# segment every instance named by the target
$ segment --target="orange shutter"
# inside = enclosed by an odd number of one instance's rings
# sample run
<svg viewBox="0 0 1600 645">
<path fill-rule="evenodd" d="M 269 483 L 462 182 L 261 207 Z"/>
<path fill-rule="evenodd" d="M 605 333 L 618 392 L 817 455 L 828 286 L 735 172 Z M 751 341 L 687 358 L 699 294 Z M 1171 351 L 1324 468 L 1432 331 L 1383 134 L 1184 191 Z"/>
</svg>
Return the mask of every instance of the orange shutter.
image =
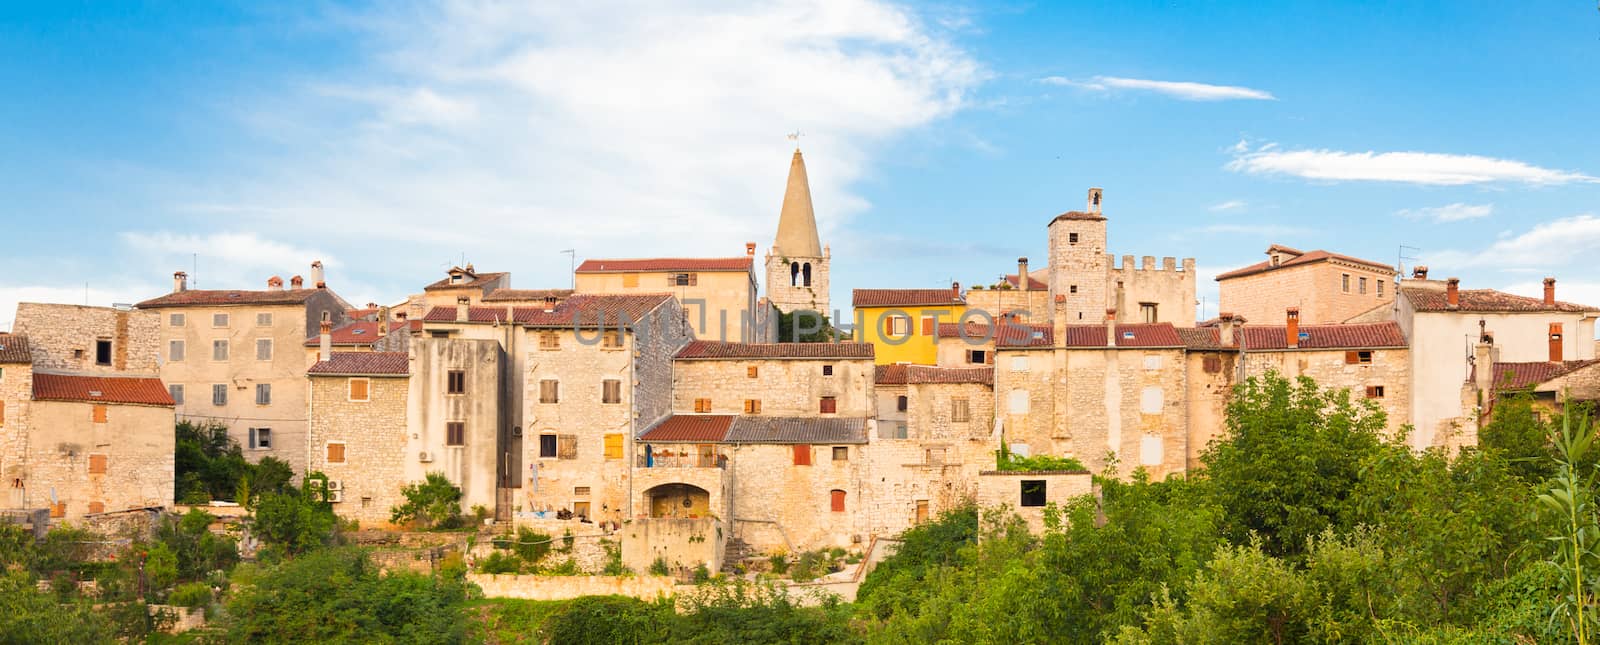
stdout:
<svg viewBox="0 0 1600 645">
<path fill-rule="evenodd" d="M 364 401 L 369 398 L 368 383 L 367 379 L 356 379 L 354 378 L 349 380 L 349 399 L 353 401 Z"/>
<path fill-rule="evenodd" d="M 1359 352 L 1355 351 L 1345 351 L 1345 364 L 1356 364 L 1360 362 Z"/>
<path fill-rule="evenodd" d="M 104 502 L 95 501 L 88 504 L 88 509 L 90 513 L 100 513 L 104 512 Z"/>
<path fill-rule="evenodd" d="M 922 335 L 930 337 L 934 335 L 934 319 L 930 317 L 924 317 L 922 320 Z"/>
<path fill-rule="evenodd" d="M 107 406 L 102 404 L 97 404 L 93 406 L 93 423 L 107 423 Z"/>
<path fill-rule="evenodd" d="M 327 457 L 326 461 L 329 463 L 345 463 L 345 445 L 340 443 L 331 443 L 327 445 Z"/>
<path fill-rule="evenodd" d="M 807 466 L 811 465 L 811 446 L 807 445 L 794 445 L 794 450 L 793 463 L 797 466 Z"/>
<path fill-rule="evenodd" d="M 832 490 L 830 494 L 831 512 L 843 512 L 845 509 L 845 491 L 841 490 Z"/>
<path fill-rule="evenodd" d="M 4 401 L 0 401 L 0 426 L 3 426 L 5 421 L 5 406 Z"/>
<path fill-rule="evenodd" d="M 107 456 L 102 454 L 94 454 L 89 456 L 88 465 L 90 474 L 104 474 L 107 470 Z"/>
</svg>

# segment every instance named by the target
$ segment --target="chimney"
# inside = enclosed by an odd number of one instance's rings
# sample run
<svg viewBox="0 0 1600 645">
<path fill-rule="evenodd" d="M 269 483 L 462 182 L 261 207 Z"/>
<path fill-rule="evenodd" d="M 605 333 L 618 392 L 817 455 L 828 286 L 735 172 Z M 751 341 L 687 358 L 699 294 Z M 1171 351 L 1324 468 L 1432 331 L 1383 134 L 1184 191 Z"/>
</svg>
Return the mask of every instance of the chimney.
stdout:
<svg viewBox="0 0 1600 645">
<path fill-rule="evenodd" d="M 1563 342 L 1562 335 L 1563 327 L 1562 323 L 1549 323 L 1549 361 L 1553 363 L 1560 363 L 1563 359 Z"/>
<path fill-rule="evenodd" d="M 1543 299 L 1543 304 L 1548 307 L 1552 307 L 1556 304 L 1555 297 L 1555 287 L 1556 279 L 1552 277 L 1546 277 L 1543 282 L 1544 286 Z"/>
<path fill-rule="evenodd" d="M 1486 392 L 1491 390 L 1495 384 L 1493 380 L 1493 365 L 1498 362 L 1499 354 L 1499 348 L 1494 345 L 1492 332 L 1483 332 L 1480 336 L 1480 341 L 1474 347 L 1474 380 L 1476 388 L 1481 392 Z"/>
<path fill-rule="evenodd" d="M 1116 347 L 1116 316 L 1117 310 L 1114 308 L 1107 308 L 1105 318 L 1105 330 L 1107 347 Z"/>
<path fill-rule="evenodd" d="M 951 287 L 952 299 L 960 299 L 961 295 L 959 282 L 952 282 Z"/>
<path fill-rule="evenodd" d="M 1099 214 L 1101 211 L 1101 205 L 1103 193 L 1102 189 L 1097 187 L 1093 187 L 1088 190 L 1088 194 L 1086 212 L 1093 214 Z"/>
<path fill-rule="evenodd" d="M 456 312 L 456 322 L 467 322 L 469 318 L 470 297 L 465 296 L 457 297 Z"/>
<path fill-rule="evenodd" d="M 1416 265 L 1413 270 L 1413 278 L 1419 280 L 1426 280 L 1428 275 L 1429 268 L 1424 265 Z"/>
<path fill-rule="evenodd" d="M 746 242 L 745 245 L 746 253 L 748 257 L 754 257 L 756 249 L 756 242 Z"/>
<path fill-rule="evenodd" d="M 1446 292 L 1447 306 L 1452 309 L 1458 308 L 1460 304 L 1459 291 L 1459 278 L 1452 277 L 1447 279 Z"/>
<path fill-rule="evenodd" d="M 389 307 L 384 306 L 378 308 L 378 337 L 381 338 L 387 336 L 389 329 L 389 322 L 390 312 Z"/>
<path fill-rule="evenodd" d="M 1219 313 L 1219 344 L 1223 347 L 1235 347 L 1235 334 L 1234 315 L 1229 312 Z"/>
<path fill-rule="evenodd" d="M 1028 291 L 1031 280 L 1029 278 L 1028 261 L 1028 257 L 1019 257 L 1017 261 L 1018 263 L 1018 279 L 1019 289 L 1024 292 Z"/>
<path fill-rule="evenodd" d="M 395 318 L 402 323 L 407 321 L 408 317 L 408 313 L 404 311 L 394 313 Z"/>
<path fill-rule="evenodd" d="M 553 295 L 547 295 L 544 299 L 544 312 L 549 313 L 554 311 L 559 301 L 557 297 Z"/>
<path fill-rule="evenodd" d="M 331 321 L 321 321 L 320 327 L 319 344 L 319 361 L 327 361 L 331 360 L 332 346 L 331 339 L 332 325 Z"/>
<path fill-rule="evenodd" d="M 290 281 L 290 285 L 292 289 L 298 290 L 303 288 L 303 278 L 298 275 L 294 275 Z"/>
<path fill-rule="evenodd" d="M 311 267 L 310 278 L 311 282 L 315 288 L 325 288 L 325 278 L 322 261 L 316 260 L 311 263 Z"/>
<path fill-rule="evenodd" d="M 173 274 L 174 283 L 173 290 L 175 293 L 179 292 L 183 292 L 187 290 L 187 272 L 179 271 Z"/>
<path fill-rule="evenodd" d="M 283 280 L 278 276 L 271 276 L 267 281 L 267 286 L 269 291 L 283 291 Z"/>
<path fill-rule="evenodd" d="M 1286 311 L 1286 344 L 1288 348 L 1293 349 L 1298 348 L 1299 333 L 1299 312 L 1298 307 L 1289 307 Z"/>
</svg>

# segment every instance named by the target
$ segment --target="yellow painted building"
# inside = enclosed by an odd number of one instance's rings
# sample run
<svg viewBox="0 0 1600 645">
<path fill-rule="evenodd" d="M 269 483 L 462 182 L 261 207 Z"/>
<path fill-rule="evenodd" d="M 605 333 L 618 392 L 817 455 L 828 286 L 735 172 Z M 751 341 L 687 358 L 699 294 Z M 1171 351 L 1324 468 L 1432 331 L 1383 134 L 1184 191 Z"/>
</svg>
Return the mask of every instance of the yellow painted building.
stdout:
<svg viewBox="0 0 1600 645">
<path fill-rule="evenodd" d="M 855 340 L 875 345 L 875 363 L 880 364 L 905 363 L 927 365 L 937 365 L 937 332 L 939 323 L 958 322 L 968 310 L 958 282 L 947 289 L 857 289 L 852 291 L 852 305 L 854 310 Z M 988 322 L 988 318 L 976 317 L 978 322 Z"/>
</svg>

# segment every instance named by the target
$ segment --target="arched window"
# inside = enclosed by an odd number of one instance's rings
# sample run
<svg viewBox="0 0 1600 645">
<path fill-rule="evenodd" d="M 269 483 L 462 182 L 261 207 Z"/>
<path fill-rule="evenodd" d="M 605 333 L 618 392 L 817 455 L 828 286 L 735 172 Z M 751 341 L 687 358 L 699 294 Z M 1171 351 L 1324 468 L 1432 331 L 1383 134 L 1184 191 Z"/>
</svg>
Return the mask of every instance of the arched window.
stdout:
<svg viewBox="0 0 1600 645">
<path fill-rule="evenodd" d="M 835 489 L 830 492 L 831 504 L 831 512 L 845 512 L 845 499 L 846 491 Z"/>
<path fill-rule="evenodd" d="M 803 285 L 807 287 L 811 286 L 812 282 L 811 266 L 809 263 L 805 263 L 802 270 L 803 278 Z"/>
<path fill-rule="evenodd" d="M 799 274 L 800 272 L 799 263 L 791 263 L 791 286 L 799 286 Z"/>
</svg>

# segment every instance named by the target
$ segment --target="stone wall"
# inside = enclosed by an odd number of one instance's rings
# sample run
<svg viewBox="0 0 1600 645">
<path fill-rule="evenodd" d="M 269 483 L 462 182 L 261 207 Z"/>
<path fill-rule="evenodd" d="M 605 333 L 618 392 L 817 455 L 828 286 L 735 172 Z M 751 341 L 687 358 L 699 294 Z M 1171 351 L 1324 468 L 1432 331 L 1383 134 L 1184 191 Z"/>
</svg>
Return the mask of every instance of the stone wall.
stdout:
<svg viewBox="0 0 1600 645">
<path fill-rule="evenodd" d="M 467 575 L 468 581 L 478 585 L 486 598 L 513 598 L 544 601 L 565 600 L 586 596 L 621 595 L 647 600 L 673 595 L 675 581 L 672 577 L 652 576 L 551 576 L 471 573 Z"/>
<path fill-rule="evenodd" d="M 874 365 L 871 360 L 815 359 L 754 359 L 720 360 L 674 360 L 673 409 L 679 412 L 694 412 L 697 398 L 710 398 L 713 414 L 743 414 L 745 400 L 760 400 L 760 414 L 770 416 L 816 416 L 822 396 L 835 396 L 837 416 L 870 416 L 874 402 L 871 397 Z M 823 376 L 823 366 L 831 366 L 833 375 Z M 748 374 L 751 366 L 757 369 L 754 379 Z"/>
<path fill-rule="evenodd" d="M 1200 457 L 1211 441 L 1222 437 L 1226 432 L 1226 409 L 1238 370 L 1238 351 L 1190 351 L 1185 354 L 1185 381 L 1187 397 L 1187 427 L 1188 433 L 1186 467 L 1191 470 L 1201 468 Z"/>
<path fill-rule="evenodd" d="M 1310 264 L 1271 270 L 1219 281 L 1219 311 L 1234 313 L 1255 324 L 1282 324 L 1287 307 L 1300 307 L 1300 324 L 1331 324 L 1340 323 L 1394 299 L 1396 294 L 1393 273 L 1350 263 L 1319 262 Z M 1343 292 L 1343 277 L 1346 273 L 1350 276 L 1351 285 L 1349 293 Z M 1367 294 L 1360 293 L 1360 278 L 1367 278 Z M 1381 297 L 1378 292 L 1378 283 L 1383 283 Z"/>
<path fill-rule="evenodd" d="M 26 509 L 28 502 L 27 488 L 31 485 L 27 465 L 28 444 L 32 426 L 32 370 L 29 364 L 0 364 L 0 405 L 3 409 L 4 417 L 0 422 L 0 508 Z M 45 497 L 38 498 L 47 501 L 48 488 L 40 489 Z M 36 503 L 41 508 L 44 503 Z"/>
<path fill-rule="evenodd" d="M 1140 265 L 1135 268 L 1132 255 L 1124 255 L 1120 267 L 1114 265 L 1111 257 L 1107 257 L 1107 293 L 1112 295 L 1112 301 L 1106 306 L 1116 308 L 1121 320 L 1143 322 L 1141 305 L 1148 303 L 1156 306 L 1156 318 L 1152 322 L 1167 322 L 1179 326 L 1193 326 L 1195 322 L 1196 278 L 1193 258 L 1185 258 L 1180 271 L 1175 257 L 1163 257 L 1158 268 L 1155 256 L 1143 256 Z"/>
<path fill-rule="evenodd" d="M 159 316 L 156 312 L 76 305 L 29 303 L 18 303 L 13 333 L 29 335 L 34 367 L 38 369 L 103 374 L 156 374 L 159 367 Z M 99 340 L 109 340 L 113 344 L 110 364 L 97 364 L 96 345 Z"/>
<path fill-rule="evenodd" d="M 1020 315 L 1020 321 L 1026 323 L 1047 323 L 1051 312 L 1049 291 L 1045 289 L 1034 289 L 1025 292 L 1019 289 L 974 288 L 966 290 L 967 311 L 983 311 L 996 320 L 1003 314 L 1011 312 L 1027 312 Z M 971 317 L 971 321 L 981 321 L 981 318 Z"/>
<path fill-rule="evenodd" d="M 30 412 L 34 435 L 30 438 L 26 460 L 26 506 L 49 506 L 53 497 L 68 519 L 87 514 L 146 507 L 167 507 L 173 503 L 175 438 L 173 432 L 173 410 L 168 407 L 107 404 L 106 424 L 93 423 L 94 404 L 85 402 L 33 401 Z M 104 473 L 90 472 L 102 459 L 104 463 Z M 37 431 L 48 427 L 48 437 Z"/>
<path fill-rule="evenodd" d="M 684 518 L 648 518 L 632 520 L 620 530 L 623 563 L 636 572 L 646 572 L 659 557 L 675 569 L 691 570 L 703 564 L 712 572 L 721 570 L 726 536 L 723 521 L 711 518 L 688 519 Z"/>
<path fill-rule="evenodd" d="M 978 504 L 983 508 L 1006 508 L 1017 513 L 1035 534 L 1044 531 L 1044 516 L 1047 506 L 1022 506 L 1022 488 L 1026 482 L 1043 482 L 1045 489 L 1045 504 L 1061 507 L 1075 497 L 1093 494 L 1092 476 L 1087 472 L 1007 472 L 985 471 L 978 478 Z"/>
<path fill-rule="evenodd" d="M 997 352 L 994 394 L 995 414 L 1000 418 L 1005 442 L 1017 446 L 1017 451 L 1032 454 L 1071 455 L 1074 448 L 1069 435 L 1058 431 L 1057 406 L 1058 394 L 1065 395 L 1064 379 L 1071 375 L 1059 375 L 1058 352 L 1049 348 L 1003 348 Z M 1025 357 L 1028 370 L 1012 369 L 1011 364 L 1016 357 Z"/>
<path fill-rule="evenodd" d="M 1049 257 L 1048 261 L 1050 294 L 1064 298 L 1061 305 L 1068 324 L 1090 324 L 1103 322 L 1105 310 L 1109 304 L 1107 288 L 1107 229 L 1105 220 L 1067 220 L 1053 221 L 1048 228 Z M 1071 234 L 1079 236 L 1076 243 L 1071 242 Z"/>
<path fill-rule="evenodd" d="M 833 459 L 833 445 L 810 445 L 811 465 L 794 465 L 794 447 L 790 445 L 733 445 L 729 457 L 733 491 L 730 501 L 732 516 L 730 532 L 732 537 L 740 538 L 758 552 L 801 551 L 837 546 L 847 546 L 865 537 L 865 520 L 862 512 L 869 460 L 860 444 L 844 446 L 847 459 Z M 845 491 L 844 512 L 830 511 L 832 490 Z"/>
<path fill-rule="evenodd" d="M 462 506 L 466 510 L 478 505 L 495 510 L 505 431 L 502 382 L 507 357 L 496 340 L 460 338 L 419 338 L 410 344 L 411 375 L 407 397 L 401 400 L 408 410 L 406 427 L 410 436 L 405 445 L 404 476 L 407 481 L 422 481 L 430 471 L 442 473 L 463 490 Z M 464 392 L 457 394 L 448 392 L 448 378 L 451 371 L 463 372 Z M 463 436 L 460 445 L 450 445 L 447 425 L 451 423 L 463 423 Z M 429 461 L 422 461 L 421 453 L 427 453 Z"/>
<path fill-rule="evenodd" d="M 359 521 L 363 527 L 389 526 L 391 508 L 403 503 L 400 487 L 415 480 L 406 473 L 407 460 L 416 460 L 416 454 L 408 451 L 406 414 L 409 383 L 406 377 L 368 377 L 369 401 L 349 401 L 349 376 L 310 376 L 309 380 L 310 395 L 309 470 L 324 472 L 330 479 L 341 482 L 343 501 L 333 505 L 334 511 L 342 517 Z M 343 463 L 328 462 L 329 443 L 343 443 Z"/>
<path fill-rule="evenodd" d="M 1188 450 L 1187 443 L 1185 370 L 1182 350 L 1175 349 L 1064 349 L 1067 394 L 1058 405 L 1059 430 L 1072 448 L 1068 454 L 1078 458 L 1092 471 L 1098 472 L 1105 466 L 1108 451 L 1116 456 L 1119 474 L 1126 476 L 1143 466 L 1155 480 L 1186 470 Z"/>
<path fill-rule="evenodd" d="M 1316 381 L 1319 387 L 1326 389 L 1348 389 L 1355 400 L 1365 399 L 1368 386 L 1382 386 L 1384 395 L 1376 400 L 1387 416 L 1386 430 L 1391 437 L 1410 420 L 1411 381 L 1409 349 L 1374 349 L 1371 364 L 1346 363 L 1346 350 L 1298 350 L 1245 352 L 1242 357 L 1244 377 L 1260 376 L 1270 370 L 1291 379 L 1306 375 Z M 1456 386 L 1456 397 L 1460 396 L 1460 383 Z"/>
<path fill-rule="evenodd" d="M 696 337 L 701 339 L 734 342 L 754 342 L 764 330 L 757 330 L 752 323 L 757 319 L 757 286 L 754 274 L 747 271 L 719 271 L 715 272 L 694 272 L 696 285 L 678 286 L 671 284 L 670 278 L 681 272 L 584 273 L 576 274 L 575 285 L 577 293 L 617 294 L 672 293 L 684 309 Z M 627 286 L 623 276 L 631 276 L 635 286 Z"/>
</svg>

